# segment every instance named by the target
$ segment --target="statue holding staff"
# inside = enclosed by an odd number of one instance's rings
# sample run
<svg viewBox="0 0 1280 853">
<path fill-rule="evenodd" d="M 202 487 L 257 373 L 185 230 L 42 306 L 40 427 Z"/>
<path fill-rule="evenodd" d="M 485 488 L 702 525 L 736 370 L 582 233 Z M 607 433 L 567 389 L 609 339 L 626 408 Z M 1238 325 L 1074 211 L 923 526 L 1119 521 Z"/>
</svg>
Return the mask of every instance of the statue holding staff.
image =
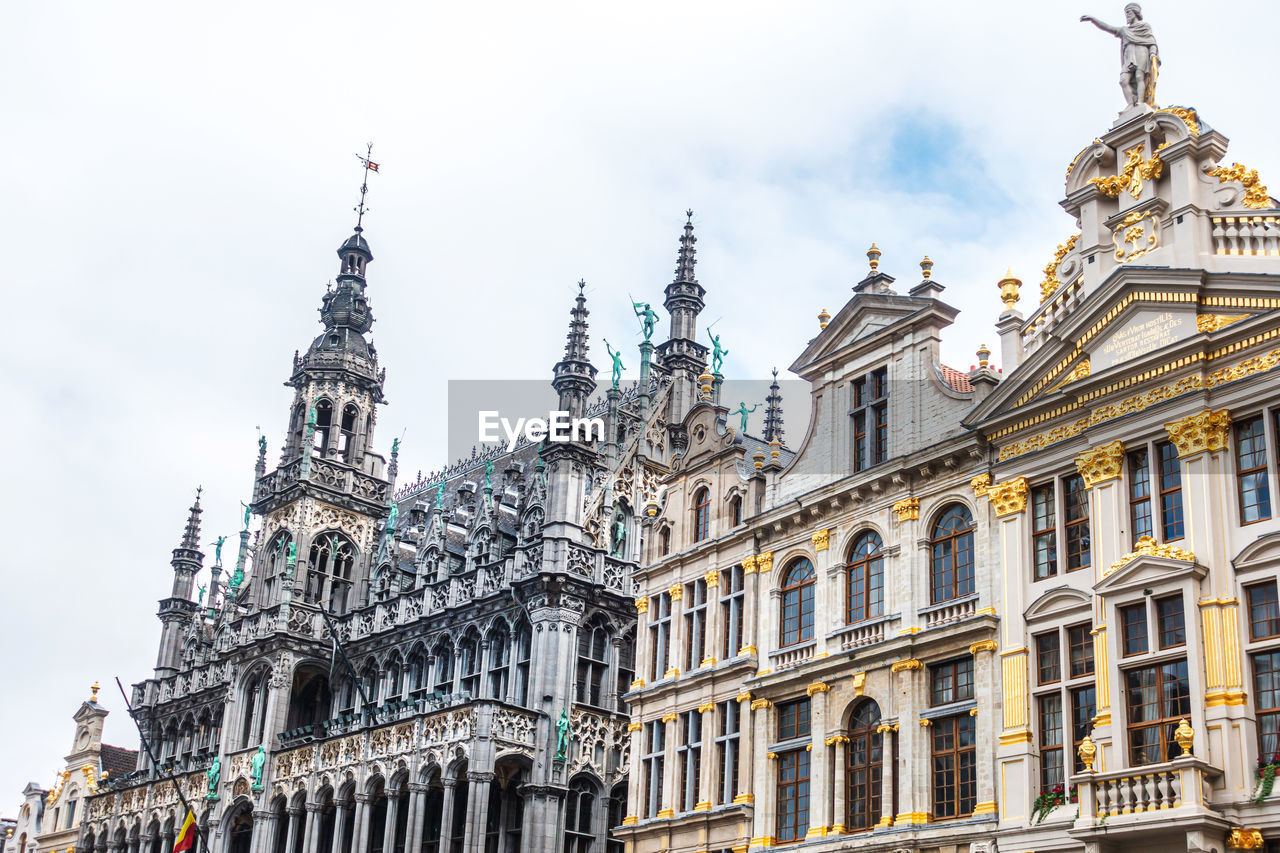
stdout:
<svg viewBox="0 0 1280 853">
<path fill-rule="evenodd" d="M 649 342 L 654 331 L 658 315 L 651 307 L 649 303 L 633 302 L 633 310 L 637 317 L 641 320 L 645 342 Z"/>
<path fill-rule="evenodd" d="M 1089 15 L 1082 16 L 1080 21 L 1091 23 L 1101 30 L 1119 38 L 1121 42 L 1122 54 L 1120 84 L 1129 108 L 1135 107 L 1142 103 L 1154 107 L 1154 95 L 1159 65 L 1157 44 L 1150 25 L 1143 20 L 1139 3 L 1129 3 L 1125 8 L 1126 23 L 1122 26 L 1109 25 Z"/>
</svg>

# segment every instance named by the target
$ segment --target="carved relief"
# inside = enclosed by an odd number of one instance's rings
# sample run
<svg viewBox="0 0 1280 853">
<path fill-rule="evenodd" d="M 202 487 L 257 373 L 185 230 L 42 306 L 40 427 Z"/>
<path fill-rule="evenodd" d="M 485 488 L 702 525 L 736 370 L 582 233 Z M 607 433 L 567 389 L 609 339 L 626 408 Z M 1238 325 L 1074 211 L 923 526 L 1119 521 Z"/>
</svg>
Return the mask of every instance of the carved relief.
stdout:
<svg viewBox="0 0 1280 853">
<path fill-rule="evenodd" d="M 1179 458 L 1185 458 L 1206 451 L 1216 451 L 1225 448 L 1228 440 L 1231 421 L 1229 411 L 1225 409 L 1214 411 L 1208 410 L 1164 425 L 1170 439 L 1177 447 Z"/>
<path fill-rule="evenodd" d="M 1159 247 L 1160 223 L 1156 216 L 1151 212 L 1135 211 L 1128 215 L 1113 229 L 1112 238 L 1114 249 L 1113 256 L 1117 262 L 1124 264 L 1143 256 Z"/>
<path fill-rule="evenodd" d="M 1021 512 L 1026 508 L 1029 491 L 1026 477 L 1020 477 L 991 486 L 987 494 L 998 518 Z"/>
<path fill-rule="evenodd" d="M 913 497 L 900 500 L 893 505 L 893 510 L 896 514 L 899 522 L 919 519 L 920 502 L 918 498 Z"/>
<path fill-rule="evenodd" d="M 1121 477 L 1124 465 L 1124 448 L 1120 440 L 1116 440 L 1106 445 L 1083 452 L 1076 457 L 1075 462 L 1077 469 L 1087 488 Z"/>
</svg>

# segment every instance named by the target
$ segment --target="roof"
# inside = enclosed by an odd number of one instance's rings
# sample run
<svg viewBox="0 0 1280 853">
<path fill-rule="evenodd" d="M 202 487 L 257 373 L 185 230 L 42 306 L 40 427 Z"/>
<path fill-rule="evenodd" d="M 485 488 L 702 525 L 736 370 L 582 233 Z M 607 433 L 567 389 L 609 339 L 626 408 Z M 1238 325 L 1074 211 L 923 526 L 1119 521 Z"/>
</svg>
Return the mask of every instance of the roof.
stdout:
<svg viewBox="0 0 1280 853">
<path fill-rule="evenodd" d="M 974 389 L 967 373 L 963 372 L 942 364 L 937 365 L 941 377 L 951 389 L 960 392 L 972 392 Z"/>
<path fill-rule="evenodd" d="M 109 778 L 117 778 L 137 770 L 138 751 L 104 744 L 101 746 L 100 759 L 101 769 L 109 773 Z"/>
</svg>

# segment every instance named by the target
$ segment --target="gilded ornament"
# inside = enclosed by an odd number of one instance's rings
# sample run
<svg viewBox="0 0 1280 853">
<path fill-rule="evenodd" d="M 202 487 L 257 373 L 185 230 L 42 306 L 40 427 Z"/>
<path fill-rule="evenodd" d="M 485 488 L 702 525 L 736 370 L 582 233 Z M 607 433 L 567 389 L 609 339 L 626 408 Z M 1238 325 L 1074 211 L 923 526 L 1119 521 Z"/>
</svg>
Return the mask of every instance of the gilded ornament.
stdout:
<svg viewBox="0 0 1280 853">
<path fill-rule="evenodd" d="M 1192 137 L 1200 135 L 1200 128 L 1196 111 L 1192 109 L 1177 107 L 1170 107 L 1155 111 L 1161 113 L 1167 113 L 1173 115 L 1183 121 Z"/>
<path fill-rule="evenodd" d="M 1232 829 L 1226 843 L 1227 849 L 1240 850 L 1264 850 L 1266 845 L 1260 829 L 1250 828 L 1237 827 Z"/>
<path fill-rule="evenodd" d="M 862 696 L 864 693 L 866 678 L 866 672 L 855 672 L 852 676 L 852 683 L 855 696 Z"/>
<path fill-rule="evenodd" d="M 1019 291 L 1022 284 L 1021 280 L 1013 276 L 1011 268 L 1009 268 L 1005 277 L 1000 280 L 998 284 L 1001 292 L 1001 300 L 1005 307 L 1006 312 L 1014 309 L 1020 298 Z"/>
<path fill-rule="evenodd" d="M 1163 174 L 1163 163 L 1157 151 L 1149 160 L 1141 158 L 1145 145 L 1140 143 L 1133 148 L 1125 151 L 1126 159 L 1124 166 L 1116 176 L 1090 178 L 1089 183 L 1097 187 L 1100 193 L 1112 198 L 1118 197 L 1121 192 L 1127 190 L 1136 201 L 1141 195 L 1145 180 L 1158 180 Z"/>
<path fill-rule="evenodd" d="M 1240 182 L 1246 191 L 1242 202 L 1244 207 L 1252 209 L 1268 209 L 1274 206 L 1266 186 L 1262 186 L 1257 169 L 1250 169 L 1239 163 L 1235 163 L 1230 167 L 1221 166 L 1208 170 L 1206 174 L 1213 177 L 1218 177 L 1221 183 Z"/>
<path fill-rule="evenodd" d="M 750 705 L 750 710 L 755 711 L 755 710 L 766 709 L 772 706 L 772 703 L 767 698 L 759 698 L 753 700 Z"/>
<path fill-rule="evenodd" d="M 1246 319 L 1251 315 L 1246 314 L 1238 315 L 1206 314 L 1199 314 L 1196 318 L 1197 331 L 1201 333 L 1208 333 L 1215 332 L 1233 323 Z"/>
<path fill-rule="evenodd" d="M 1127 263 L 1145 255 L 1159 246 L 1159 222 L 1153 214 L 1134 210 L 1113 230 L 1112 239 L 1115 249 L 1112 256 L 1120 263 Z"/>
<path fill-rule="evenodd" d="M 1086 735 L 1081 742 L 1077 750 L 1078 756 L 1083 764 L 1086 772 L 1092 772 L 1093 766 L 1097 752 L 1097 748 L 1089 735 Z"/>
<path fill-rule="evenodd" d="M 919 725 L 923 728 L 933 727 L 933 721 L 929 719 L 919 719 Z"/>
<path fill-rule="evenodd" d="M 1176 445 L 1179 458 L 1186 458 L 1205 451 L 1211 452 L 1221 450 L 1227 446 L 1231 422 L 1229 410 L 1222 409 L 1215 411 L 1208 410 L 1164 425 L 1171 441 Z"/>
<path fill-rule="evenodd" d="M 988 497 L 991 502 L 997 517 L 1002 517 L 1022 512 L 1026 508 L 1029 491 L 1026 477 L 1020 476 L 1011 480 L 996 484 L 989 488 Z"/>
<path fill-rule="evenodd" d="M 670 586 L 668 589 L 669 596 L 674 601 L 682 600 L 683 594 L 683 584 L 677 583 Z"/>
<path fill-rule="evenodd" d="M 750 702 L 752 698 L 750 692 L 745 692 L 738 694 L 735 698 L 735 700 L 740 703 L 746 702 Z"/>
<path fill-rule="evenodd" d="M 819 313 L 817 318 L 819 322 L 820 330 L 824 330 L 828 324 L 831 316 L 824 307 Z"/>
<path fill-rule="evenodd" d="M 972 478 L 970 485 L 974 493 L 975 498 L 980 497 L 984 497 L 988 495 L 992 480 L 990 473 L 985 473 Z"/>
<path fill-rule="evenodd" d="M 893 506 L 893 510 L 897 515 L 899 522 L 910 520 L 919 520 L 920 499 L 912 497 L 897 501 Z"/>
<path fill-rule="evenodd" d="M 980 652 L 989 651 L 993 652 L 997 650 L 999 644 L 994 640 L 989 639 L 972 643 L 969 647 L 969 651 L 971 655 L 975 655 Z"/>
<path fill-rule="evenodd" d="M 648 597 L 637 597 L 634 602 L 637 613 L 642 614 L 648 612 L 649 606 L 649 601 Z"/>
<path fill-rule="evenodd" d="M 714 702 L 708 702 L 703 704 L 699 705 L 697 709 L 699 713 L 706 713 L 710 712 L 714 710 L 715 704 Z"/>
<path fill-rule="evenodd" d="M 819 693 L 826 693 L 830 691 L 830 685 L 820 681 L 809 685 L 807 689 L 807 695 L 811 697 Z"/>
<path fill-rule="evenodd" d="M 772 570 L 773 564 L 773 556 L 772 552 L 766 552 L 757 556 L 756 560 L 757 566 L 757 570 L 762 573 L 766 573 Z"/>
<path fill-rule="evenodd" d="M 1068 167 L 1064 176 L 1064 185 L 1069 179 L 1072 173 L 1082 157 L 1095 145 L 1101 143 L 1101 138 L 1095 138 L 1092 143 L 1081 150 L 1072 160 Z"/>
<path fill-rule="evenodd" d="M 1138 541 L 1135 551 L 1124 555 L 1113 563 L 1103 576 L 1107 576 L 1136 559 L 1143 556 L 1149 556 L 1195 563 L 1196 557 L 1191 551 L 1169 544 L 1161 544 L 1149 536 L 1141 536 Z"/>
<path fill-rule="evenodd" d="M 717 587 L 719 579 L 719 571 L 714 569 L 704 573 L 704 578 L 705 582 L 708 587 Z"/>
<path fill-rule="evenodd" d="M 1182 749 L 1182 756 L 1191 756 L 1194 742 L 1194 731 L 1190 725 L 1188 720 L 1184 718 L 1179 723 L 1174 733 L 1174 738 L 1179 747 Z"/>
<path fill-rule="evenodd" d="M 1057 276 L 1057 269 L 1066 256 L 1075 246 L 1081 234 L 1072 235 L 1064 244 L 1059 244 L 1052 259 L 1044 268 L 1044 279 L 1041 284 L 1041 301 L 1047 300 L 1057 292 L 1061 284 Z"/>
<path fill-rule="evenodd" d="M 917 670 L 921 669 L 923 665 L 918 659 L 905 659 L 893 663 L 890 670 L 895 673 Z"/>
<path fill-rule="evenodd" d="M 675 721 L 678 715 L 672 712 L 665 715 L 661 718 L 661 722 L 665 723 L 669 723 Z"/>
<path fill-rule="evenodd" d="M 829 545 L 829 541 L 830 531 L 826 529 L 815 531 L 811 534 L 812 543 L 815 551 L 824 551 L 828 549 Z"/>
<path fill-rule="evenodd" d="M 743 559 L 741 563 L 745 574 L 750 574 L 755 572 L 757 568 L 757 558 L 754 556 L 750 556 Z"/>
<path fill-rule="evenodd" d="M 846 744 L 850 742 L 850 740 L 847 736 L 839 735 L 835 735 L 826 738 L 824 742 L 826 746 L 831 746 L 839 744 Z"/>
<path fill-rule="evenodd" d="M 634 732 L 641 731 L 643 727 L 643 724 L 639 722 L 630 722 L 627 727 L 627 732 Z"/>
<path fill-rule="evenodd" d="M 1076 456 L 1075 461 L 1077 471 L 1083 479 L 1087 488 L 1121 477 L 1124 467 L 1125 451 L 1121 441 L 1116 440 L 1105 445 L 1085 451 Z"/>
</svg>

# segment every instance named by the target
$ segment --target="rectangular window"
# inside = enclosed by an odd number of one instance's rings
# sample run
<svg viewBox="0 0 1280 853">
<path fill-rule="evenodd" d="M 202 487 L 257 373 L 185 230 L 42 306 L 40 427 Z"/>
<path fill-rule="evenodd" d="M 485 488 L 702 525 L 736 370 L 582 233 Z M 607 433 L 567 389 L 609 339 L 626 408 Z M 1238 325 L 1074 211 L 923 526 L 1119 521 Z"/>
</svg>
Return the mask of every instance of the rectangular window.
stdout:
<svg viewBox="0 0 1280 853">
<path fill-rule="evenodd" d="M 745 595 L 744 590 L 744 571 L 740 564 L 722 571 L 720 577 L 721 637 L 722 658 L 727 660 L 738 656 L 744 642 L 743 631 L 743 622 Z"/>
<path fill-rule="evenodd" d="M 1181 473 L 1180 463 L 1175 446 L 1169 442 L 1163 442 L 1155 445 L 1159 461 L 1160 495 L 1162 538 L 1166 542 L 1183 538 L 1184 532 Z"/>
<path fill-rule="evenodd" d="M 1182 660 L 1154 666 L 1125 671 L 1130 757 L 1131 766 L 1155 764 L 1171 760 L 1182 753 L 1174 738 L 1174 733 L 1180 720 L 1190 714 L 1190 696 L 1186 660 Z"/>
<path fill-rule="evenodd" d="M 965 657 L 955 660 L 930 666 L 931 682 L 931 706 L 947 705 L 952 702 L 974 699 L 973 657 Z"/>
<path fill-rule="evenodd" d="M 1056 520 L 1054 487 L 1052 483 L 1034 488 L 1032 492 L 1033 524 L 1034 579 L 1040 580 L 1056 575 L 1057 571 L 1056 556 Z"/>
<path fill-rule="evenodd" d="M 1148 650 L 1146 607 L 1145 602 L 1139 604 L 1121 607 L 1119 612 L 1122 631 L 1123 654 L 1127 656 L 1144 653 Z"/>
<path fill-rule="evenodd" d="M 686 655 L 685 667 L 688 672 L 699 668 L 703 659 L 707 657 L 706 638 L 707 614 L 707 586 L 704 578 L 686 585 L 685 592 L 684 612 Z"/>
<path fill-rule="evenodd" d="M 931 740 L 933 819 L 947 819 L 971 815 L 976 804 L 976 719 L 968 714 L 934 720 L 930 729 L 932 736 Z"/>
<path fill-rule="evenodd" d="M 803 750 L 794 750 L 779 755 L 777 762 L 778 769 L 776 806 L 777 810 L 777 843 L 789 843 L 803 840 L 808 831 L 809 811 L 809 766 L 810 752 Z"/>
<path fill-rule="evenodd" d="M 1093 727 L 1093 718 L 1096 714 L 1096 694 L 1095 687 L 1091 685 L 1084 687 L 1076 688 L 1070 691 L 1072 720 L 1072 740 L 1073 772 L 1082 772 L 1084 768 L 1084 763 L 1079 757 L 1079 747 L 1085 737 L 1090 735 Z"/>
<path fill-rule="evenodd" d="M 1163 649 L 1185 645 L 1186 640 L 1185 631 L 1183 602 L 1181 594 L 1160 599 L 1155 602 L 1156 607 L 1159 637 L 1159 648 Z"/>
<path fill-rule="evenodd" d="M 650 607 L 650 618 L 651 676 L 652 680 L 660 680 L 670 668 L 671 600 L 669 592 L 663 592 L 652 597 Z"/>
<path fill-rule="evenodd" d="M 1040 762 L 1040 786 L 1042 792 L 1065 783 L 1063 740 L 1063 717 L 1062 698 L 1060 693 L 1056 692 L 1038 697 Z"/>
<path fill-rule="evenodd" d="M 1135 546 L 1139 538 L 1153 536 L 1149 453 L 1145 448 L 1128 453 L 1130 515 L 1132 540 Z"/>
<path fill-rule="evenodd" d="M 1276 582 L 1270 582 L 1247 588 L 1247 597 L 1249 606 L 1250 636 L 1253 641 L 1280 637 L 1280 591 Z"/>
<path fill-rule="evenodd" d="M 645 750 L 643 759 L 645 778 L 644 803 L 644 815 L 649 818 L 654 818 L 663 807 L 663 779 L 665 768 L 665 741 L 667 724 L 660 721 L 654 721 L 646 724 L 644 744 Z"/>
<path fill-rule="evenodd" d="M 1091 542 L 1088 491 L 1082 477 L 1077 474 L 1063 478 L 1066 547 L 1067 561 L 1066 571 L 1071 572 L 1091 566 Z"/>
<path fill-rule="evenodd" d="M 1070 678 L 1092 674 L 1094 670 L 1094 664 L 1093 643 L 1090 623 L 1072 626 L 1067 629 L 1069 653 Z"/>
<path fill-rule="evenodd" d="M 677 797 L 681 812 L 692 812 L 697 802 L 700 782 L 702 751 L 702 713 L 695 709 L 681 714 L 679 720 L 681 739 L 677 749 L 677 759 L 679 770 Z"/>
<path fill-rule="evenodd" d="M 1236 422 L 1235 428 L 1238 487 L 1242 523 L 1247 524 L 1271 517 L 1265 431 L 1263 418 L 1258 416 L 1252 419 Z"/>
<path fill-rule="evenodd" d="M 1280 754 L 1280 650 L 1254 654 L 1252 658 L 1256 702 L 1259 757 L 1269 761 Z"/>
<path fill-rule="evenodd" d="M 810 735 L 810 703 L 808 698 L 781 703 L 777 705 L 779 723 L 778 732 L 778 738 L 781 742 Z"/>
<path fill-rule="evenodd" d="M 732 804 L 739 791 L 741 706 L 735 699 L 719 703 L 719 732 L 715 740 L 718 758 L 719 800 L 720 804 Z"/>
<path fill-rule="evenodd" d="M 1059 681 L 1061 677 L 1060 639 L 1058 630 L 1035 636 L 1038 677 L 1038 684 L 1043 685 Z"/>
<path fill-rule="evenodd" d="M 888 457 L 887 372 L 887 368 L 880 368 L 854 381 L 853 386 L 853 408 L 851 412 L 853 423 L 853 458 L 855 471 L 862 471 L 886 461 Z"/>
</svg>

